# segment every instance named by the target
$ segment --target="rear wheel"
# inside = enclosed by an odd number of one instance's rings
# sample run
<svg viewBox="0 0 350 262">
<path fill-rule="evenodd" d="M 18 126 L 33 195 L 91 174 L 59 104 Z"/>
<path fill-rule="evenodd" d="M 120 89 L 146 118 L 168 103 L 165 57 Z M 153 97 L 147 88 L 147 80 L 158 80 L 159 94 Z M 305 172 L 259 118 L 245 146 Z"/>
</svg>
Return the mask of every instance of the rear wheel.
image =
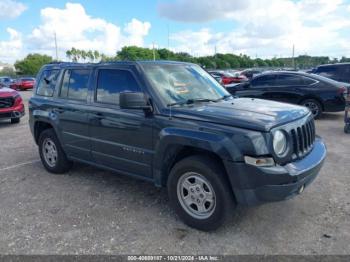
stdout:
<svg viewBox="0 0 350 262">
<path fill-rule="evenodd" d="M 16 124 L 20 122 L 20 118 L 12 118 L 11 120 L 11 124 Z"/>
<path fill-rule="evenodd" d="M 72 167 L 72 162 L 68 160 L 53 129 L 47 129 L 40 134 L 38 142 L 39 146 L 39 152 L 41 160 L 44 166 L 49 172 L 57 174 L 61 174 L 67 172 Z"/>
<path fill-rule="evenodd" d="M 302 105 L 308 108 L 311 112 L 314 118 L 317 119 L 322 115 L 322 107 L 320 103 L 317 100 L 313 99 L 307 99 L 303 101 L 302 100 L 301 105 Z"/>
<path fill-rule="evenodd" d="M 168 181 L 168 192 L 171 205 L 182 220 L 189 226 L 205 231 L 215 230 L 224 223 L 226 219 L 230 217 L 235 207 L 234 197 L 228 182 L 225 176 L 225 172 L 215 160 L 208 157 L 200 156 L 192 156 L 178 162 L 171 171 Z"/>
</svg>

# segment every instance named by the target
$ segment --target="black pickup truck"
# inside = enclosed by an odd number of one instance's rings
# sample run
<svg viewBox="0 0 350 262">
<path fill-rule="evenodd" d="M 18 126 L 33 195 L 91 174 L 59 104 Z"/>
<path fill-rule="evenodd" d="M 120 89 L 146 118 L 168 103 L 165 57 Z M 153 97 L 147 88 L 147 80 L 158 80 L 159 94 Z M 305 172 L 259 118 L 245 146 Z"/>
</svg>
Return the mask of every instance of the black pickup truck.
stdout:
<svg viewBox="0 0 350 262">
<path fill-rule="evenodd" d="M 251 98 L 234 98 L 213 78 L 197 65 L 186 63 L 158 61 L 144 61 L 91 64 L 59 63 L 45 65 L 38 74 L 34 94 L 29 103 L 30 125 L 44 167 L 51 173 L 63 173 L 68 171 L 74 160 L 149 181 L 160 187 L 167 187 L 171 205 L 186 224 L 202 230 L 213 230 L 220 226 L 237 205 L 252 205 L 272 201 L 280 201 L 301 193 L 317 176 L 326 156 L 326 148 L 321 138 L 317 137 L 312 113 L 305 107 Z"/>
</svg>

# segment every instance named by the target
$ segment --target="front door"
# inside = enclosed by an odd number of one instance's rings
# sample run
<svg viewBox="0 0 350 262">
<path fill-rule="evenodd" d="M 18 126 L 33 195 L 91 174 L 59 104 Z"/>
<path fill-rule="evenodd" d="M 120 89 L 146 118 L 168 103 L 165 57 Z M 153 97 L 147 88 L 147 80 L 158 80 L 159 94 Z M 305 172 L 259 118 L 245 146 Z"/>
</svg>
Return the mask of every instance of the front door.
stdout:
<svg viewBox="0 0 350 262">
<path fill-rule="evenodd" d="M 92 154 L 96 162 L 101 165 L 120 171 L 127 174 L 145 177 L 152 177 L 152 172 L 153 145 L 152 136 L 153 116 L 147 116 L 143 110 L 135 109 L 120 109 L 119 104 L 119 93 L 124 92 L 142 92 L 140 85 L 136 79 L 131 68 L 127 69 L 123 68 L 99 68 L 95 73 L 95 92 L 93 98 L 94 111 L 89 113 L 90 125 L 90 132 L 92 147 Z"/>
</svg>

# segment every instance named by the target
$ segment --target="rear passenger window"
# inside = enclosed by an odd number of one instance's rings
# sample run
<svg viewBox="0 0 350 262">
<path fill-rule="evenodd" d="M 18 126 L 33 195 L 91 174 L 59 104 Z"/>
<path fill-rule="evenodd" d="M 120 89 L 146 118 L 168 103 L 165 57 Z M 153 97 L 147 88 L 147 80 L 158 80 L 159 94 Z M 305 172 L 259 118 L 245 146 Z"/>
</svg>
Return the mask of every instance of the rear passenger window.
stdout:
<svg viewBox="0 0 350 262">
<path fill-rule="evenodd" d="M 272 75 L 267 75 L 261 76 L 254 78 L 251 82 L 252 86 L 257 87 L 274 86 L 275 86 L 275 82 L 276 76 L 271 74 Z"/>
<path fill-rule="evenodd" d="M 87 99 L 88 89 L 88 85 L 90 73 L 90 70 L 82 69 L 74 69 L 72 70 L 66 70 L 64 74 L 61 88 L 60 97 L 65 98 L 67 98 L 75 100 L 85 100 Z"/>
<path fill-rule="evenodd" d="M 296 75 L 288 74 L 290 75 L 285 74 L 287 75 L 279 75 L 277 76 L 276 85 L 281 86 L 295 86 L 302 85 L 302 80 L 300 76 Z"/>
<path fill-rule="evenodd" d="M 317 81 L 314 80 L 307 77 L 302 77 L 303 83 L 305 85 L 311 85 L 317 82 Z"/>
<path fill-rule="evenodd" d="M 119 93 L 124 92 L 140 92 L 141 90 L 131 72 L 126 70 L 108 69 L 101 69 L 98 73 L 98 79 L 96 95 L 96 101 L 102 103 L 112 104 L 119 105 Z"/>
<path fill-rule="evenodd" d="M 43 71 L 37 87 L 36 94 L 40 96 L 52 97 L 54 93 L 55 88 L 59 72 L 59 70 L 47 70 Z"/>
</svg>

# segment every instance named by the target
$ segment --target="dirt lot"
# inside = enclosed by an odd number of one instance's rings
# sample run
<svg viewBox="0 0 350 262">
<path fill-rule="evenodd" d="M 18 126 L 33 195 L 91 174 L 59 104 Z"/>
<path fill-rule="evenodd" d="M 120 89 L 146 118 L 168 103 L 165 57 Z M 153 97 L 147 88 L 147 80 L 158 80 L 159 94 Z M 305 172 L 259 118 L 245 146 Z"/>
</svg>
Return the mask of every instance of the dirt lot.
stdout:
<svg viewBox="0 0 350 262">
<path fill-rule="evenodd" d="M 5 121 L 0 123 L 0 253 L 5 254 L 137 254 L 145 253 L 162 254 L 350 254 L 350 136 L 343 133 L 343 113 L 326 115 L 316 122 L 318 134 L 324 138 L 328 147 L 328 158 L 318 178 L 303 194 L 287 201 L 250 208 L 239 208 L 230 223 L 213 233 L 203 233 L 187 227 L 178 219 L 169 207 L 165 190 L 159 190 L 150 184 L 80 164 L 76 164 L 68 175 L 52 175 L 46 172 L 39 161 L 38 152 L 30 133 L 26 116 L 19 125 L 11 125 Z M 32 92 L 21 92 L 26 102 Z"/>
</svg>

